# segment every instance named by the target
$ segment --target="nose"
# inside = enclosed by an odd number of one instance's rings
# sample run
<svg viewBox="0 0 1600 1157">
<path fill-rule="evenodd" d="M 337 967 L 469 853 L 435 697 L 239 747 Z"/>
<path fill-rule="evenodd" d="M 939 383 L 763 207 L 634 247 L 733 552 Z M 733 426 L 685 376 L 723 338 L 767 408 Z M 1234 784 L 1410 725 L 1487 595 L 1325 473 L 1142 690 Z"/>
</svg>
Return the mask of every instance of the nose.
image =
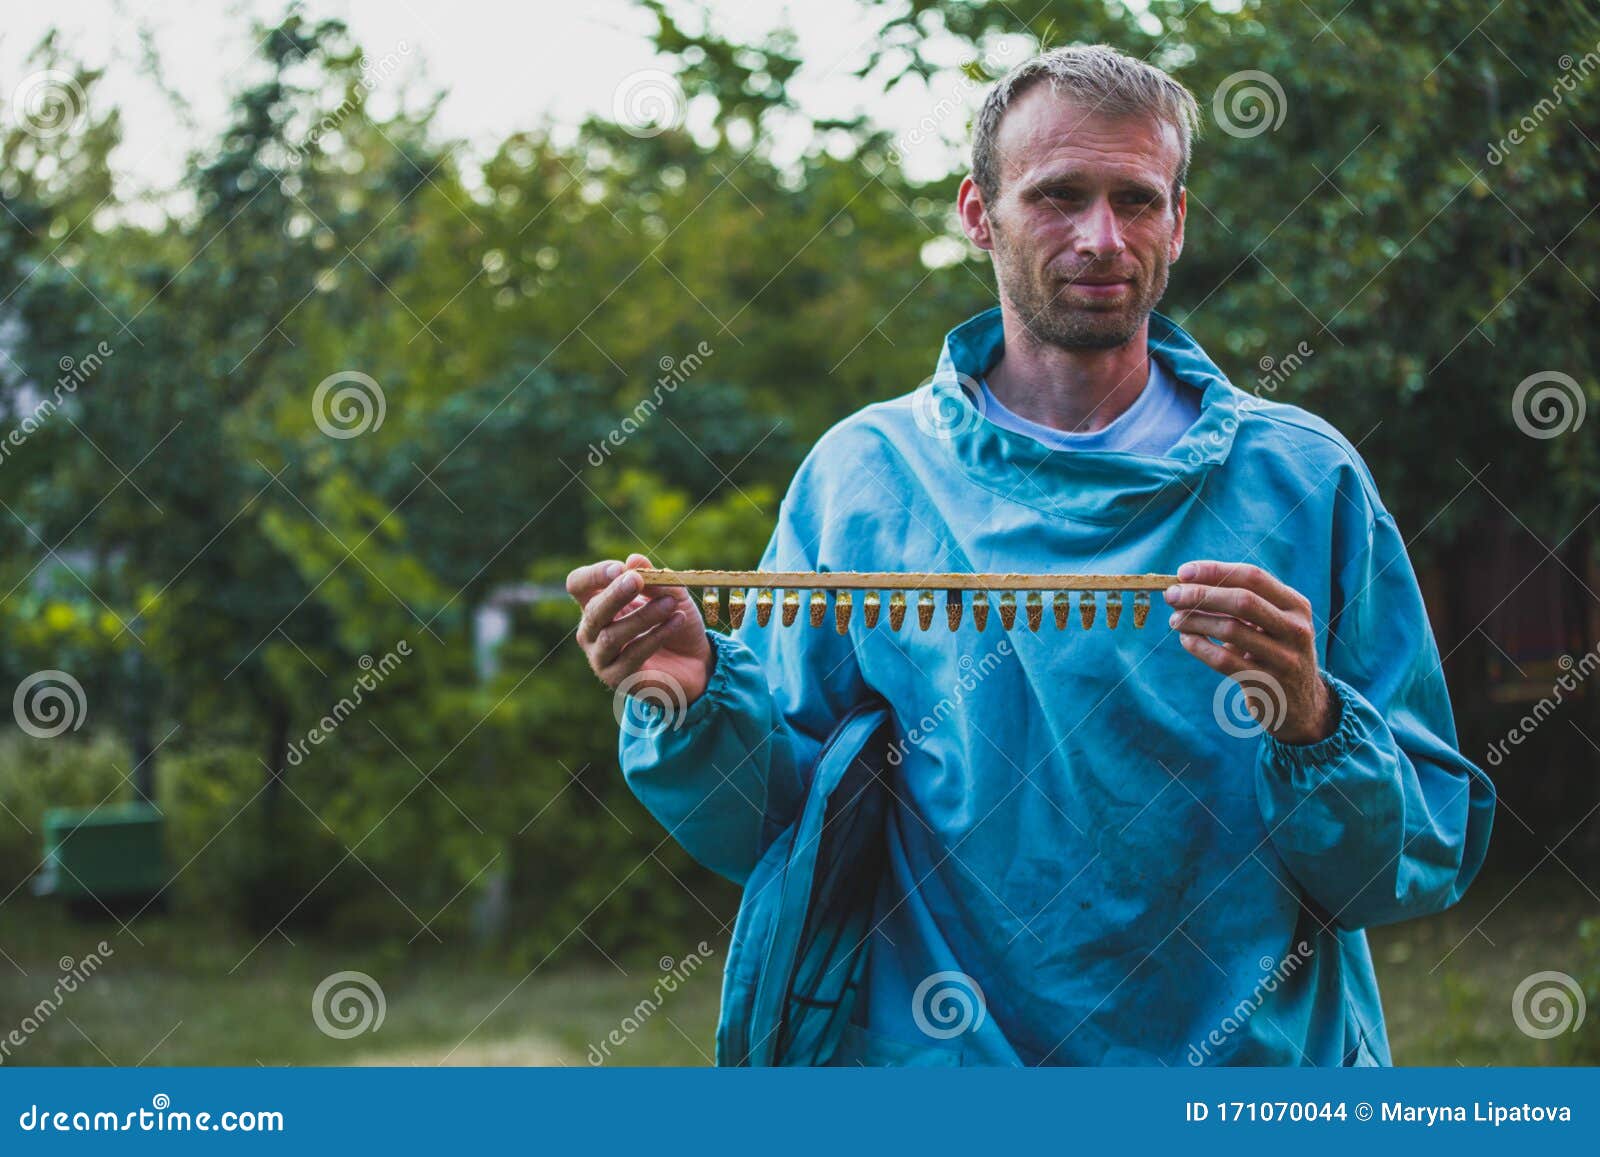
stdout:
<svg viewBox="0 0 1600 1157">
<path fill-rule="evenodd" d="M 1084 256 L 1096 261 L 1120 255 L 1125 248 L 1117 217 L 1108 199 L 1100 198 L 1087 208 L 1078 222 L 1077 239 L 1077 250 Z"/>
</svg>

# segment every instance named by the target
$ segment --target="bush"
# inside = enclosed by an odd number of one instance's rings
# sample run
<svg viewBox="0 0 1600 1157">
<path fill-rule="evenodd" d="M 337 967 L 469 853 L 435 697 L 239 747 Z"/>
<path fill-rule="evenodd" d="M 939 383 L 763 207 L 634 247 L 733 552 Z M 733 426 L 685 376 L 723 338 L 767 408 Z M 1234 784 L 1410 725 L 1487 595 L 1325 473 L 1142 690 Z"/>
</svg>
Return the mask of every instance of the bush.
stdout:
<svg viewBox="0 0 1600 1157">
<path fill-rule="evenodd" d="M 126 746 L 109 734 L 40 739 L 14 734 L 0 738 L 0 876 L 8 887 L 31 876 L 40 866 L 43 848 L 43 816 L 47 808 L 61 806 L 89 807 L 124 802 L 135 798 L 131 782 L 123 777 L 133 769 Z"/>
<path fill-rule="evenodd" d="M 256 756 L 237 747 L 215 746 L 167 755 L 158 772 L 158 800 L 167 817 L 167 845 L 176 903 L 183 907 L 234 919 L 260 934 L 280 925 L 315 928 L 325 925 L 347 880 L 336 870 L 344 854 L 336 838 L 292 798 L 272 798 L 263 789 L 265 771 Z"/>
<path fill-rule="evenodd" d="M 1583 951 L 1577 977 L 1586 1001 L 1586 1032 L 1583 1024 L 1562 1037 L 1564 1063 L 1575 1065 L 1600 1065 L 1600 1036 L 1590 1021 L 1600 1016 L 1600 918 L 1589 918 L 1579 924 L 1579 938 Z"/>
<path fill-rule="evenodd" d="M 558 647 L 568 627 L 564 613 L 558 625 L 536 622 L 505 651 L 505 675 L 489 687 L 445 681 L 413 691 L 397 679 L 291 768 L 279 791 L 268 791 L 258 743 L 241 743 L 224 721 L 185 730 L 186 748 L 169 742 L 155 754 L 156 802 L 164 817 L 168 886 L 162 898 L 180 912 L 240 924 L 261 935 L 281 926 L 408 952 L 476 940 L 529 967 L 563 953 L 601 950 L 614 957 L 719 934 L 733 915 L 738 891 L 692 863 L 632 797 L 616 765 L 611 696 L 593 682 L 575 649 Z M 14 881 L 39 864 L 41 813 L 50 805 L 91 805 L 132 799 L 131 761 L 114 738 L 10 739 L 0 749 L 0 803 L 18 818 L 0 813 L 0 867 Z"/>
</svg>

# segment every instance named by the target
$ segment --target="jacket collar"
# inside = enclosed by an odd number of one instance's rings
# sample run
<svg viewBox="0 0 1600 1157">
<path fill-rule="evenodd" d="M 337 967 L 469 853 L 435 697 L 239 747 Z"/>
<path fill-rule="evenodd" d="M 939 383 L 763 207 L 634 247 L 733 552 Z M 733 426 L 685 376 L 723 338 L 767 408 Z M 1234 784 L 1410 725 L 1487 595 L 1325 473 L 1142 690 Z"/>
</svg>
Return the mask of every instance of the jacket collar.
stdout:
<svg viewBox="0 0 1600 1157">
<path fill-rule="evenodd" d="M 1165 512 L 1197 491 L 1209 471 L 1226 459 L 1234 441 L 1243 393 L 1232 385 L 1191 335 L 1159 312 L 1150 315 L 1148 349 L 1176 379 L 1202 391 L 1200 413 L 1192 426 L 1165 456 L 1101 450 L 1053 450 L 1027 436 L 1000 427 L 984 417 L 976 381 L 1000 361 L 1005 346 L 999 306 L 958 325 L 947 336 L 934 376 L 912 397 L 919 427 L 946 443 L 957 465 L 975 482 L 1010 499 L 1074 520 L 1114 524 Z"/>
</svg>

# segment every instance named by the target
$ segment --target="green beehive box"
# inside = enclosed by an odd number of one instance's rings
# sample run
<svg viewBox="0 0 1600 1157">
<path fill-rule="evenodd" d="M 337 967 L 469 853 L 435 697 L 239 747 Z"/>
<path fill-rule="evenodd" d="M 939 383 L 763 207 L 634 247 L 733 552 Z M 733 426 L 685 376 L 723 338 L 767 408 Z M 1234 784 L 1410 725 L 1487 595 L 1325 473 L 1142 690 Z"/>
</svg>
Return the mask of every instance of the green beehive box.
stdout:
<svg viewBox="0 0 1600 1157">
<path fill-rule="evenodd" d="M 33 886 L 37 894 L 55 894 L 69 899 L 94 897 L 103 900 L 156 895 L 166 884 L 163 848 L 163 815 L 150 803 L 134 802 L 92 808 L 51 808 L 44 815 L 44 865 Z"/>
</svg>

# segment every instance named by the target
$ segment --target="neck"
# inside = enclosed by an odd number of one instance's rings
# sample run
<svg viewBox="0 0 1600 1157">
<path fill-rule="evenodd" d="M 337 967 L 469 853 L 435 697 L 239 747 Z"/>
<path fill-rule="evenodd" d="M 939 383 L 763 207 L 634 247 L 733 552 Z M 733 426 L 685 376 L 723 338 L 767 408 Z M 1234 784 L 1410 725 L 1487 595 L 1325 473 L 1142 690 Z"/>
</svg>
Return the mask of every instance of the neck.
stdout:
<svg viewBox="0 0 1600 1157">
<path fill-rule="evenodd" d="M 1067 348 L 1039 342 L 1026 329 L 1010 308 L 1002 309 L 1005 349 L 1002 360 L 986 374 L 989 387 L 1001 404 L 1026 419 L 1067 432 L 1093 432 L 1106 426 L 1127 410 L 1143 391 L 1149 375 L 1148 317 L 1128 342 L 1115 348 Z"/>
</svg>

